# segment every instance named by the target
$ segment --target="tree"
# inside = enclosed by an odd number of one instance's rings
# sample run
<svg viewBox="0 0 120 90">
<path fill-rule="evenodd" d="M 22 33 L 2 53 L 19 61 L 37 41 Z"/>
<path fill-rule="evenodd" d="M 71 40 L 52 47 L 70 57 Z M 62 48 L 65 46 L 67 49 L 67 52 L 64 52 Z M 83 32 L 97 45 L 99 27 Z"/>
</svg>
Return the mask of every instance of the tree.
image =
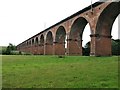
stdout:
<svg viewBox="0 0 120 90">
<path fill-rule="evenodd" d="M 115 39 L 117 40 L 112 39 L 112 55 L 120 55 L 120 39 Z"/>
<path fill-rule="evenodd" d="M 12 45 L 14 44 L 9 43 L 9 45 L 6 50 L 6 54 L 8 55 L 12 54 L 11 51 L 16 50 L 16 46 Z"/>
<path fill-rule="evenodd" d="M 90 41 L 87 43 L 86 44 L 84 48 L 83 46 L 83 55 L 88 56 L 90 55 Z"/>
</svg>

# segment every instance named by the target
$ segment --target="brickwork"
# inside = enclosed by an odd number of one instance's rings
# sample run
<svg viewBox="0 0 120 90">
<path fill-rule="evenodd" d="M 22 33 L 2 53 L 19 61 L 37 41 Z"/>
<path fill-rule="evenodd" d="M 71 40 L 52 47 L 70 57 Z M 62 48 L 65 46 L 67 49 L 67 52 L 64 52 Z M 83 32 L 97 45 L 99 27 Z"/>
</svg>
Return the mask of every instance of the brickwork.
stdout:
<svg viewBox="0 0 120 90">
<path fill-rule="evenodd" d="M 93 9 L 91 9 L 91 6 L 88 7 L 84 9 L 65 19 L 61 21 L 47 29 L 41 32 L 27 40 L 17 46 L 18 50 L 21 51 L 25 52 L 29 52 L 33 54 L 46 55 L 82 55 L 82 40 L 83 39 L 79 40 L 81 37 L 84 31 L 84 29 L 87 23 L 89 23 L 90 27 L 91 34 L 90 53 L 91 56 L 110 56 L 111 54 L 111 29 L 115 19 L 116 19 L 120 12 L 119 8 L 120 4 L 120 0 L 119 2 L 104 2 L 102 3 L 98 2 L 94 4 L 93 5 Z M 67 35 L 67 47 L 65 50 L 65 43 L 62 42 L 66 42 L 65 41 Z M 27 45 L 30 43 L 28 42 L 33 43 L 31 45 Z M 37 43 L 35 46 L 34 43 L 38 42 Z M 47 33 L 50 32 L 49 34 Z"/>
<path fill-rule="evenodd" d="M 65 55 L 65 50 L 64 43 L 54 43 L 54 47 L 53 45 L 54 49 L 54 55 Z"/>
<path fill-rule="evenodd" d="M 53 45 L 51 44 L 45 44 L 45 55 L 53 55 Z"/>
<path fill-rule="evenodd" d="M 76 40 L 68 40 L 68 47 L 69 51 L 68 49 L 68 55 L 82 55 L 82 47 L 81 42 L 79 42 Z"/>
<path fill-rule="evenodd" d="M 111 56 L 111 38 L 108 36 L 104 36 L 106 37 L 102 36 L 98 38 L 96 38 L 96 45 L 97 45 L 95 54 L 98 56 Z"/>
</svg>

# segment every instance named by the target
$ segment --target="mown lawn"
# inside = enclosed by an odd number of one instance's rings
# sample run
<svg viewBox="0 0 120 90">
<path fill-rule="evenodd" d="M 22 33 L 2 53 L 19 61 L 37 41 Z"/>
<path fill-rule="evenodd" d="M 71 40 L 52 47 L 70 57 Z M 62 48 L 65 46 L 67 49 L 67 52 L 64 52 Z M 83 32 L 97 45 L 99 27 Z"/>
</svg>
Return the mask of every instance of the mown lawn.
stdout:
<svg viewBox="0 0 120 90">
<path fill-rule="evenodd" d="M 118 57 L 91 57 L 71 56 L 67 56 L 64 58 L 59 58 L 56 56 L 2 56 L 2 63 L 3 63 L 2 67 L 3 77 L 2 75 L 3 81 L 2 80 L 3 86 L 3 88 L 117 88 L 118 86 Z"/>
</svg>

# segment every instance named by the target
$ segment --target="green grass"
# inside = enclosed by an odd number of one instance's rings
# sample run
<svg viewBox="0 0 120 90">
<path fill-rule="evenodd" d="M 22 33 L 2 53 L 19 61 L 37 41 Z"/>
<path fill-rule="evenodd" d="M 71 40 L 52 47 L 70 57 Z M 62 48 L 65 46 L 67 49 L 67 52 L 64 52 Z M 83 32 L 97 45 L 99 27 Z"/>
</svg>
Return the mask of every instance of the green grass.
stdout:
<svg viewBox="0 0 120 90">
<path fill-rule="evenodd" d="M 0 50 L 6 50 L 7 47 L 5 46 L 0 46 Z"/>
<path fill-rule="evenodd" d="M 2 56 L 3 60 L 3 78 L 3 88 L 117 88 L 118 86 L 118 57 L 89 57 L 71 56 L 67 56 L 64 58 L 59 58 L 56 56 Z"/>
</svg>

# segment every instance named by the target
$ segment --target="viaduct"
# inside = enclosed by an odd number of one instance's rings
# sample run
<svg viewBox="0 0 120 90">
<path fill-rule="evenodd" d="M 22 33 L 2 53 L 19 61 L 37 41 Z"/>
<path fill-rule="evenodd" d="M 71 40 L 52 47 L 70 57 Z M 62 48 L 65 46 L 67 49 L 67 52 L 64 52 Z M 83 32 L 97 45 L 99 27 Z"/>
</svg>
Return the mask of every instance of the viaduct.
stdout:
<svg viewBox="0 0 120 90">
<path fill-rule="evenodd" d="M 111 38 L 112 38 L 111 34 L 112 26 L 115 20 L 118 16 L 120 12 L 120 1 L 115 2 L 111 2 L 105 1 L 107 2 L 97 2 L 89 6 L 74 14 L 59 22 L 52 26 L 37 34 L 26 40 L 18 45 L 17 46 L 17 50 L 24 52 L 28 52 L 36 55 L 82 55 L 82 36 L 86 25 L 89 24 L 90 28 L 90 33 L 91 31 L 90 38 L 91 38 L 90 45 L 90 55 L 93 56 L 110 56 L 111 54 Z M 67 47 L 64 46 L 67 45 Z M 91 7 L 92 5 L 92 9 Z"/>
</svg>

